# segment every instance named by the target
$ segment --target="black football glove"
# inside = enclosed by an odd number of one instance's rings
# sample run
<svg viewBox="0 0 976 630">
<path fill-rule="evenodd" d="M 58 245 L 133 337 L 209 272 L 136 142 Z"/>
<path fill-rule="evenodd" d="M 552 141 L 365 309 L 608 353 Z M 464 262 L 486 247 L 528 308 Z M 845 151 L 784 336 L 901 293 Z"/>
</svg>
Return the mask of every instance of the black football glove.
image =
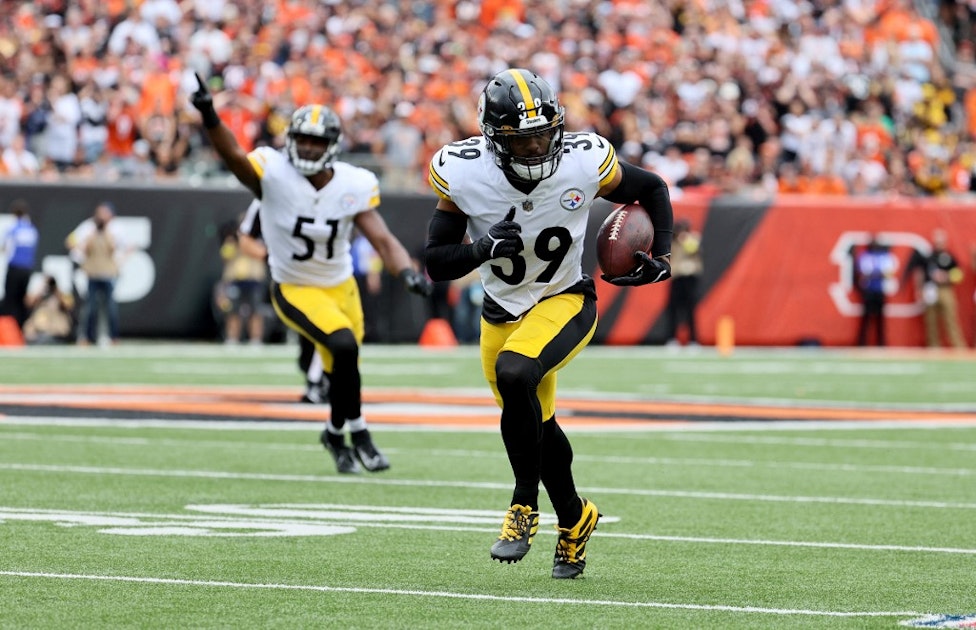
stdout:
<svg viewBox="0 0 976 630">
<path fill-rule="evenodd" d="M 617 286 L 637 286 L 660 282 L 671 278 L 671 267 L 669 261 L 664 257 L 652 258 L 644 252 L 639 251 L 634 254 L 634 258 L 640 261 L 641 265 L 628 275 L 616 277 L 609 277 L 603 274 L 602 279 Z"/>
<path fill-rule="evenodd" d="M 513 220 L 515 213 L 515 206 L 512 206 L 503 220 L 491 226 L 487 234 L 479 239 L 474 243 L 479 259 L 485 261 L 490 259 L 512 257 L 523 250 L 524 245 L 520 236 L 521 226 Z"/>
<path fill-rule="evenodd" d="M 195 76 L 198 82 L 198 89 L 191 95 L 190 100 L 192 105 L 201 112 L 203 124 L 208 129 L 216 127 L 220 125 L 221 121 L 214 108 L 212 96 L 206 84 L 197 72 Z"/>
<path fill-rule="evenodd" d="M 413 269 L 405 269 L 398 275 L 404 284 L 407 291 L 413 293 L 429 298 L 433 291 L 433 283 L 424 275 Z"/>
</svg>

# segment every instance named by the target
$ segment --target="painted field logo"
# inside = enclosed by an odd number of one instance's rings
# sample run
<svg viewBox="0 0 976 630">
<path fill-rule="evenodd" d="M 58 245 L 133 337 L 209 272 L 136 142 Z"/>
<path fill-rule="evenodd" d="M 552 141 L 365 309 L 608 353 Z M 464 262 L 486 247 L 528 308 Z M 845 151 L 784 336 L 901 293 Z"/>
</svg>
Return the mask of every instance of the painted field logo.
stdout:
<svg viewBox="0 0 976 630">
<path fill-rule="evenodd" d="M 429 530 L 436 516 L 439 528 L 451 527 L 456 531 L 494 531 L 498 518 L 498 511 L 417 507 L 371 506 L 331 504 L 212 504 L 185 506 L 188 513 L 170 514 L 70 511 L 0 507 L 0 525 L 8 521 L 48 522 L 61 527 L 72 528 L 84 526 L 95 528 L 99 533 L 132 536 L 262 537 L 329 536 L 354 533 L 361 527 L 381 527 Z M 541 521 L 553 525 L 557 523 L 554 515 L 544 514 Z M 617 522 L 618 517 L 604 517 L 601 522 Z"/>
<path fill-rule="evenodd" d="M 902 621 L 899 625 L 907 627 L 922 628 L 952 628 L 956 629 L 965 628 L 976 628 L 976 613 L 967 615 L 928 615 L 917 619 Z"/>
</svg>

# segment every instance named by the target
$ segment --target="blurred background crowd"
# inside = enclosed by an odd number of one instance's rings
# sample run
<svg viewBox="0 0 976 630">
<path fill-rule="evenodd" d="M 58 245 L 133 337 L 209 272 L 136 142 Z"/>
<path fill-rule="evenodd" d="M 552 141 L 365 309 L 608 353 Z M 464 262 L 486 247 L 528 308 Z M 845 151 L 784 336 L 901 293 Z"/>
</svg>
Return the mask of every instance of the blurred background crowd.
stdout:
<svg viewBox="0 0 976 630">
<path fill-rule="evenodd" d="M 756 194 L 795 193 L 926 196 L 971 195 L 976 191 L 976 0 L 251 0 L 34 0 L 0 2 L 0 177 L 196 184 L 232 180 L 213 156 L 187 102 L 198 72 L 213 88 L 218 111 L 244 147 L 281 144 L 291 111 L 301 103 L 320 102 L 333 106 L 345 123 L 344 159 L 376 171 L 387 191 L 426 192 L 426 164 L 443 143 L 477 134 L 476 96 L 489 76 L 511 65 L 532 68 L 556 87 L 567 110 L 568 130 L 593 130 L 611 139 L 623 159 L 656 171 L 668 180 L 676 197 L 688 192 Z"/>
</svg>

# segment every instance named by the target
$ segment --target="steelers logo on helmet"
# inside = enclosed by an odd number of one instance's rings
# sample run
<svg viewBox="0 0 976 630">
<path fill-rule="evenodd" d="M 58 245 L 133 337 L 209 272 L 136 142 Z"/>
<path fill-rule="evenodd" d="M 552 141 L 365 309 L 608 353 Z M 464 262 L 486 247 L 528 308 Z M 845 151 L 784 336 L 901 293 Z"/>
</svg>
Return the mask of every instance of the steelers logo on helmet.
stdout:
<svg viewBox="0 0 976 630">
<path fill-rule="evenodd" d="M 521 69 L 509 69 L 494 76 L 485 87 L 479 99 L 478 110 L 480 127 L 497 165 L 511 178 L 526 182 L 537 182 L 552 176 L 556 171 L 563 153 L 564 108 L 560 105 L 554 90 L 544 79 L 529 70 Z"/>
<path fill-rule="evenodd" d="M 318 104 L 301 106 L 292 115 L 285 140 L 285 145 L 288 157 L 297 170 L 307 177 L 328 169 L 339 153 L 342 135 L 341 122 L 337 114 L 328 107 Z"/>
</svg>

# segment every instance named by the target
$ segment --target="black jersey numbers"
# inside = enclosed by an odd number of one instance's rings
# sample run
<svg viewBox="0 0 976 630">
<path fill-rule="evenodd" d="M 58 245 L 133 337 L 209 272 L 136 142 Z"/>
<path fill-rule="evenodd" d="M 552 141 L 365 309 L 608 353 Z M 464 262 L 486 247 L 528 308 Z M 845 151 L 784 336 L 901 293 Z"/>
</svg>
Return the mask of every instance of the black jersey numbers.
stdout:
<svg viewBox="0 0 976 630">
<path fill-rule="evenodd" d="M 541 231 L 535 243 L 534 251 L 537 257 L 548 264 L 541 274 L 537 277 L 536 282 L 546 283 L 551 281 L 570 248 L 572 244 L 572 236 L 566 228 L 560 227 L 550 227 Z"/>
<path fill-rule="evenodd" d="M 481 154 L 481 150 L 475 147 L 481 142 L 478 138 L 469 138 L 471 139 L 453 142 L 447 145 L 455 150 L 447 149 L 448 155 L 468 160 L 477 159 Z"/>
<path fill-rule="evenodd" d="M 582 151 L 590 150 L 594 145 L 590 138 L 580 133 L 566 133 L 563 141 L 564 149 L 564 153 L 568 153 L 570 150 L 577 149 L 584 150 Z"/>
<path fill-rule="evenodd" d="M 301 253 L 293 253 L 292 259 L 298 261 L 305 261 L 311 259 L 314 253 L 315 245 L 315 241 L 309 234 L 315 229 L 309 226 L 314 222 L 314 218 L 310 217 L 298 217 L 292 233 L 292 235 L 303 243 L 305 247 L 305 251 Z M 338 229 L 339 221 L 334 219 L 325 221 L 328 228 L 326 243 L 326 258 L 332 259 L 334 252 L 334 244 Z"/>
<path fill-rule="evenodd" d="M 495 264 L 491 265 L 492 273 L 507 284 L 514 286 L 519 284 L 525 279 L 526 269 L 526 260 L 519 254 L 507 258 L 511 263 L 512 270 L 507 274 L 501 265 Z"/>
<path fill-rule="evenodd" d="M 550 227 L 542 230 L 536 240 L 533 250 L 536 257 L 547 264 L 541 273 L 537 276 L 533 282 L 546 283 L 551 281 L 572 245 L 572 235 L 565 227 Z M 507 272 L 499 265 L 491 265 L 493 274 L 507 284 L 514 286 L 522 283 L 525 279 L 527 268 L 526 260 L 520 254 L 508 258 L 512 264 L 511 272 Z"/>
</svg>

